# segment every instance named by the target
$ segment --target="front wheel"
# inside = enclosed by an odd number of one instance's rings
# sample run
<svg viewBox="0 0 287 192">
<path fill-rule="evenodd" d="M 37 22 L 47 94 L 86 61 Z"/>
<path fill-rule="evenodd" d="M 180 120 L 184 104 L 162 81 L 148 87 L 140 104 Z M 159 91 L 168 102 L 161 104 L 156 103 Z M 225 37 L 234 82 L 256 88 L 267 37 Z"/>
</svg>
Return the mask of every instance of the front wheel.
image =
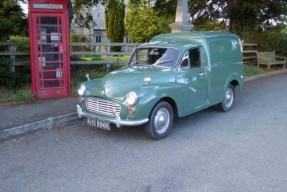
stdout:
<svg viewBox="0 0 287 192">
<path fill-rule="evenodd" d="M 231 83 L 225 91 L 224 99 L 223 102 L 219 103 L 218 106 L 219 109 L 224 112 L 228 112 L 229 111 L 233 108 L 235 96 L 235 89 L 233 85 Z"/>
<path fill-rule="evenodd" d="M 171 130 L 173 125 L 173 112 L 172 108 L 169 103 L 162 101 L 155 106 L 150 116 L 150 121 L 146 124 L 145 129 L 146 134 L 150 137 L 156 140 L 162 139 L 163 138 L 167 136 Z"/>
</svg>

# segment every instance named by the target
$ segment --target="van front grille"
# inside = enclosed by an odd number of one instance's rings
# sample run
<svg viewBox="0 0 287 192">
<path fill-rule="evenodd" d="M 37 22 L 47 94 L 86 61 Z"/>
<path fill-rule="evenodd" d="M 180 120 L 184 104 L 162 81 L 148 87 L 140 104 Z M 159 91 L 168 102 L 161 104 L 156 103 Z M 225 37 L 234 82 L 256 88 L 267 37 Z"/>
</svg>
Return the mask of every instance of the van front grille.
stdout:
<svg viewBox="0 0 287 192">
<path fill-rule="evenodd" d="M 121 108 L 119 104 L 113 101 L 107 100 L 101 100 L 93 98 L 93 99 L 90 98 L 86 100 L 86 107 L 88 111 L 102 114 L 107 115 L 111 115 L 111 116 L 115 114 L 116 113 L 120 114 Z"/>
</svg>

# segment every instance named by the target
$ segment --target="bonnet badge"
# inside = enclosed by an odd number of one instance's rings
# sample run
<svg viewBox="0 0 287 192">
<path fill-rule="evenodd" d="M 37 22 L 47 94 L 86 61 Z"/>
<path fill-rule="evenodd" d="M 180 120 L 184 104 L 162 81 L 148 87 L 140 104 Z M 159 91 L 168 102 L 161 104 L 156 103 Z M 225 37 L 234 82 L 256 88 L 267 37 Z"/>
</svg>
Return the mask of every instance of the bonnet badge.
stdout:
<svg viewBox="0 0 287 192">
<path fill-rule="evenodd" d="M 103 89 L 101 92 L 102 97 L 103 96 L 105 95 L 105 91 Z"/>
</svg>

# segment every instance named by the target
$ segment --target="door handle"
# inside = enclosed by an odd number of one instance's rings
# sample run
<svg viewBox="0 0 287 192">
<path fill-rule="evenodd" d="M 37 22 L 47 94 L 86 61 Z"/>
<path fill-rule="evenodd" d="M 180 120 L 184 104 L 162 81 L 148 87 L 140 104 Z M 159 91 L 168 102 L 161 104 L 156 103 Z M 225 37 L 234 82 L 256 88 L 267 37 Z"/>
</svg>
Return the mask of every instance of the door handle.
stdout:
<svg viewBox="0 0 287 192">
<path fill-rule="evenodd" d="M 205 73 L 199 73 L 198 76 L 201 77 L 205 76 Z"/>
<path fill-rule="evenodd" d="M 193 82 L 197 80 L 197 78 L 198 77 L 194 76 L 191 78 L 191 82 Z"/>
</svg>

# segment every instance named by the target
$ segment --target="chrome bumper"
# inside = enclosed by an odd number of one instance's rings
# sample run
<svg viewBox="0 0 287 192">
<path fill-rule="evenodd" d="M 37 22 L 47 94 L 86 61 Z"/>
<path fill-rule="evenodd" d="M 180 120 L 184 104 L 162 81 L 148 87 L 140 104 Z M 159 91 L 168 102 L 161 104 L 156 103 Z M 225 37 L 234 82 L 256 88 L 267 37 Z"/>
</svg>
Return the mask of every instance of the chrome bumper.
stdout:
<svg viewBox="0 0 287 192">
<path fill-rule="evenodd" d="M 122 126 L 135 126 L 144 124 L 148 122 L 149 120 L 148 118 L 136 120 L 121 120 L 120 116 L 116 112 L 114 119 L 113 117 L 109 118 L 105 118 L 98 116 L 95 114 L 91 114 L 83 112 L 83 111 L 79 105 L 77 105 L 77 109 L 78 117 L 80 118 L 85 117 L 101 119 L 107 121 L 116 125 L 117 127 L 118 128 Z"/>
</svg>

